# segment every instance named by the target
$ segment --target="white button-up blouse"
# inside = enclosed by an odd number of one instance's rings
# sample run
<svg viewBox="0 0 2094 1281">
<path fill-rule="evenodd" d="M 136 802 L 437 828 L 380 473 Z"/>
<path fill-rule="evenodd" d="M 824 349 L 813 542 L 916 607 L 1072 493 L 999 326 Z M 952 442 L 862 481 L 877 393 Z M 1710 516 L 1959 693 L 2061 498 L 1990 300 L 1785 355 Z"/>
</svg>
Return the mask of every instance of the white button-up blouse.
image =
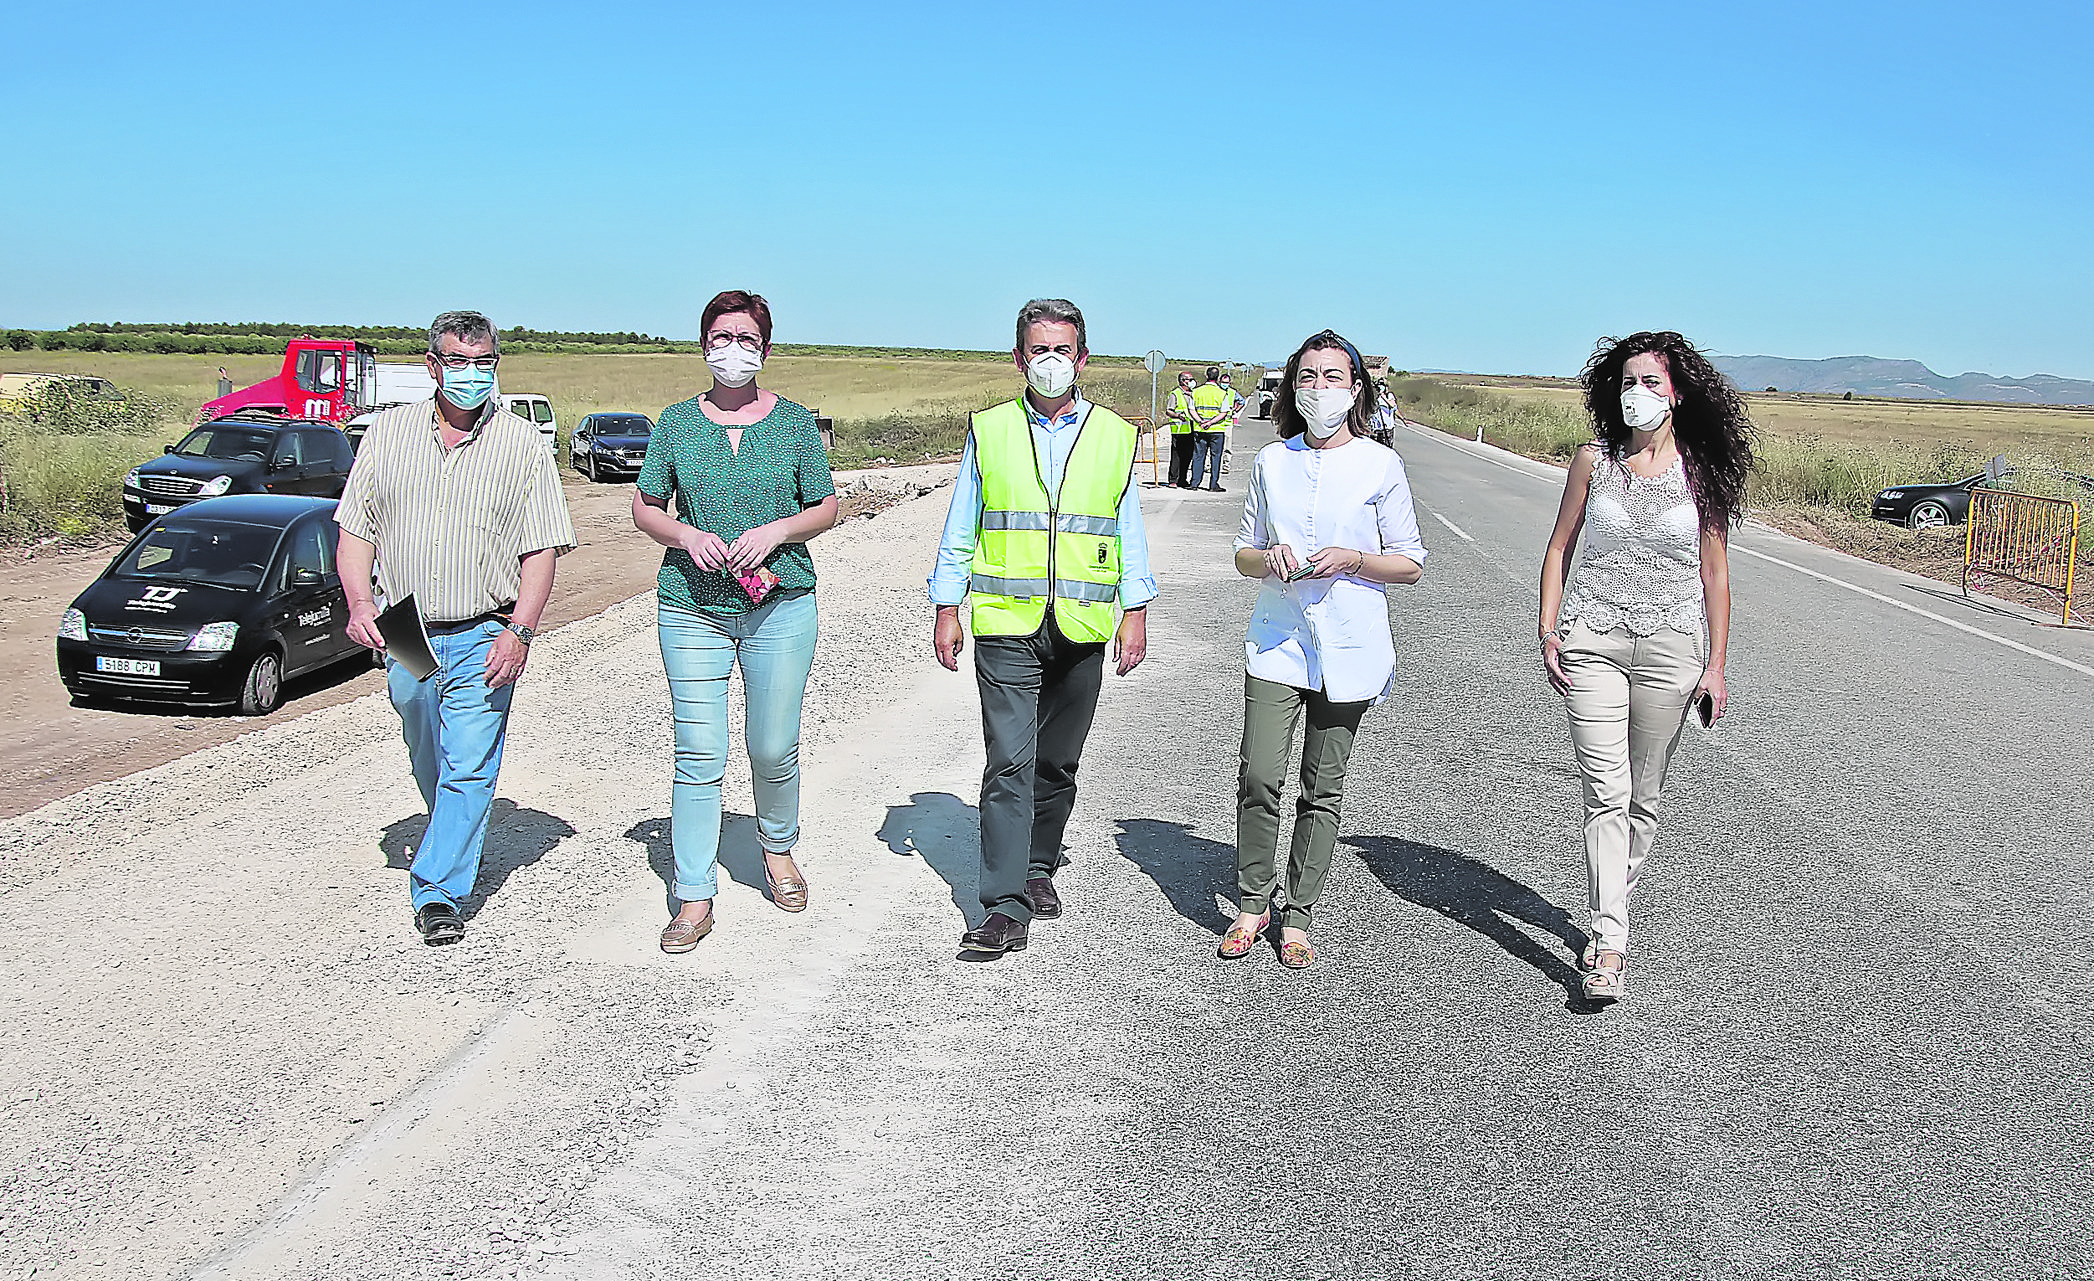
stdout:
<svg viewBox="0 0 2094 1281">
<path fill-rule="evenodd" d="M 1371 554 L 1396 553 L 1422 564 L 1428 554 L 1421 540 L 1403 462 L 1393 450 L 1369 439 L 1355 439 L 1333 449 L 1314 449 L 1299 436 L 1264 446 L 1254 459 L 1237 548 L 1263 550 L 1277 544 L 1290 545 L 1298 562 L 1327 547 L 1345 547 Z M 1287 582 L 1267 575 L 1250 622 L 1245 646 L 1248 674 L 1265 680 L 1323 693 L 1333 702 L 1383 701 L 1392 685 L 1394 657 L 1384 585 L 1344 575 Z"/>
</svg>

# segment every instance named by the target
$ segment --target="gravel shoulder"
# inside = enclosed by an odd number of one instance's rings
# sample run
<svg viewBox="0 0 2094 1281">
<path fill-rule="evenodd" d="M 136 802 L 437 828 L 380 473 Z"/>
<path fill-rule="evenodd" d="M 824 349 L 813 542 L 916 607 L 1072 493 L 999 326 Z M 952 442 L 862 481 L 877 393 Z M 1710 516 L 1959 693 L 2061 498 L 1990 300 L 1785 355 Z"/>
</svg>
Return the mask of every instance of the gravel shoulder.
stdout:
<svg viewBox="0 0 2094 1281">
<path fill-rule="evenodd" d="M 411 936 L 403 871 L 423 821 L 392 711 L 381 692 L 350 698 L 44 805 L 0 825 L 0 926 L 13 941 L 0 970 L 0 1276 L 296 1276 L 472 1274 L 522 1253 L 536 1226 L 646 1129 L 673 1079 L 697 1068 L 720 1029 L 775 1016 L 782 990 L 767 977 L 784 958 L 820 951 L 856 911 L 849 862 L 811 811 L 804 860 L 823 910 L 789 918 L 762 899 L 745 759 L 730 764 L 722 927 L 699 955 L 667 959 L 653 945 L 664 914 L 671 741 L 650 593 L 545 635 L 519 693 L 488 854 L 465 942 L 433 951 Z M 807 703 L 809 810 L 849 798 L 865 749 L 885 750 L 878 719 L 929 667 L 922 561 L 943 516 L 950 466 L 838 478 L 869 509 L 882 493 L 911 500 L 845 524 L 816 542 L 825 636 Z"/>
</svg>

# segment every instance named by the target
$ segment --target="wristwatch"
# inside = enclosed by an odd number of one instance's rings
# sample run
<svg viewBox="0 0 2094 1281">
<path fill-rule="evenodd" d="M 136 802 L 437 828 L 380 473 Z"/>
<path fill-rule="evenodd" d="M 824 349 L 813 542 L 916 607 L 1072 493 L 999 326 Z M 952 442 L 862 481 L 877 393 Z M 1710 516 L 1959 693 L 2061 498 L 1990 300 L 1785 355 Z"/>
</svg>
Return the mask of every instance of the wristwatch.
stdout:
<svg viewBox="0 0 2094 1281">
<path fill-rule="evenodd" d="M 506 629 L 512 633 L 523 643 L 527 646 L 531 644 L 536 634 L 536 629 L 512 621 L 505 624 Z"/>
</svg>

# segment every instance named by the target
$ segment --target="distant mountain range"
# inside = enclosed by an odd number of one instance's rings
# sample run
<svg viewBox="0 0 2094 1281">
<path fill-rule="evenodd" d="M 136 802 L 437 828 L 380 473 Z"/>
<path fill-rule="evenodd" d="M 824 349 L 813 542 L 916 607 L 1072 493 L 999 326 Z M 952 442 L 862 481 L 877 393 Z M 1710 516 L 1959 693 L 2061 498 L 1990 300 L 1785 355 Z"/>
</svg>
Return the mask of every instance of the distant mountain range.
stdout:
<svg viewBox="0 0 2094 1281">
<path fill-rule="evenodd" d="M 2056 405 L 2094 405 L 2094 382 L 2040 374 L 2018 378 L 1971 372 L 1950 377 L 1937 374 L 1920 362 L 1855 356 L 1808 360 L 1760 356 L 1711 356 L 1712 361 L 1741 391 L 1758 392 L 1770 387 L 1786 392 L 1804 392 L 1931 400 L 1964 400 Z"/>
</svg>

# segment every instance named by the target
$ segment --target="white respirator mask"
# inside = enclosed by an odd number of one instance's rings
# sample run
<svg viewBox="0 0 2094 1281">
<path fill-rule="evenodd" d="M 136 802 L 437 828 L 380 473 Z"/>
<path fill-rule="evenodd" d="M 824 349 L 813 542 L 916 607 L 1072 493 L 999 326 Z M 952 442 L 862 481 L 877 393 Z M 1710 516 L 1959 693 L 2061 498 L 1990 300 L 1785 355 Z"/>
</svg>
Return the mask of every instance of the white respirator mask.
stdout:
<svg viewBox="0 0 2094 1281">
<path fill-rule="evenodd" d="M 758 352 L 752 352 L 736 342 L 729 342 L 705 352 L 705 360 L 716 384 L 730 388 L 739 388 L 751 382 L 763 366 L 763 356 Z"/>
<path fill-rule="evenodd" d="M 1059 398 L 1075 384 L 1076 364 L 1067 356 L 1050 352 L 1033 357 L 1026 363 L 1026 375 L 1029 386 L 1043 397 L 1050 399 Z"/>
<path fill-rule="evenodd" d="M 1353 388 L 1318 387 L 1297 389 L 1294 394 L 1296 408 L 1306 422 L 1307 431 L 1317 440 L 1327 440 L 1346 422 L 1357 397 Z"/>
<path fill-rule="evenodd" d="M 1657 426 L 1672 409 L 1671 401 L 1650 389 L 1637 384 L 1620 395 L 1624 423 L 1633 430 L 1642 430 Z"/>
</svg>

